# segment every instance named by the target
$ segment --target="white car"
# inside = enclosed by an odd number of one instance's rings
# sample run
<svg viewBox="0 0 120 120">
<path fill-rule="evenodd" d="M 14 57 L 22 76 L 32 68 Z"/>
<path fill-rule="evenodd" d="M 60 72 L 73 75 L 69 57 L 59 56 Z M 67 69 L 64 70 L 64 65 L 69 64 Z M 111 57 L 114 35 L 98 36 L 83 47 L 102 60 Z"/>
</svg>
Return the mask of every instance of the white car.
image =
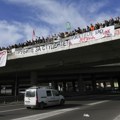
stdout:
<svg viewBox="0 0 120 120">
<path fill-rule="evenodd" d="M 60 96 L 57 90 L 46 87 L 34 86 L 36 87 L 32 87 L 28 88 L 25 92 L 24 99 L 24 104 L 26 107 L 27 108 L 33 108 L 38 107 L 42 109 L 46 106 L 60 105 L 64 105 L 65 101 L 65 99 L 61 94 Z"/>
</svg>

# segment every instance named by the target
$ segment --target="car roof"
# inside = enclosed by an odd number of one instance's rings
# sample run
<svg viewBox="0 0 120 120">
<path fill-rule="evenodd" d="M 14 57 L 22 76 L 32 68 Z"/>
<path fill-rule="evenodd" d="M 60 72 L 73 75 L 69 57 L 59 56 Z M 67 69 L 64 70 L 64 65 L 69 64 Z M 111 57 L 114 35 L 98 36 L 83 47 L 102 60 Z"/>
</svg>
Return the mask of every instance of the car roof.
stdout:
<svg viewBox="0 0 120 120">
<path fill-rule="evenodd" d="M 29 88 L 27 89 L 53 89 L 49 86 L 33 86 Z"/>
</svg>

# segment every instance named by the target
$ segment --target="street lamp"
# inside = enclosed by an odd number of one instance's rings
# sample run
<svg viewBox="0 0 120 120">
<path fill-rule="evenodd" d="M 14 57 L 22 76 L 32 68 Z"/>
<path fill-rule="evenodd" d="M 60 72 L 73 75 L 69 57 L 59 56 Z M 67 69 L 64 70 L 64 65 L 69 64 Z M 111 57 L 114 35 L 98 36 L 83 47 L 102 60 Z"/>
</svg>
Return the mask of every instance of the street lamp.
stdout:
<svg viewBox="0 0 120 120">
<path fill-rule="evenodd" d="M 71 24 L 68 20 L 66 23 L 66 28 L 67 30 L 71 30 Z"/>
</svg>

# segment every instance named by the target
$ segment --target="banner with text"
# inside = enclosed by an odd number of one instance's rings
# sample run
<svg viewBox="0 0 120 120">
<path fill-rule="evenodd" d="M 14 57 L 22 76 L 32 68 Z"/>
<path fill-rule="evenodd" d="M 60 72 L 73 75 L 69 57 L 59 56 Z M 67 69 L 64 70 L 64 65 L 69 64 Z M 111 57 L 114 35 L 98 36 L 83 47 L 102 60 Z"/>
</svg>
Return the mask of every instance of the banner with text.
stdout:
<svg viewBox="0 0 120 120">
<path fill-rule="evenodd" d="M 74 36 L 70 39 L 70 43 L 71 45 L 81 43 L 87 42 L 93 40 L 101 39 L 102 38 L 114 36 L 114 26 L 109 26 L 111 27 L 107 27 L 92 31 L 81 34 L 76 35 Z"/>
<path fill-rule="evenodd" d="M 71 49 L 74 45 L 75 44 L 81 45 L 90 41 L 94 41 L 95 42 L 97 40 L 102 38 L 114 36 L 114 31 L 115 33 L 114 26 L 109 26 L 111 27 L 107 27 L 92 31 L 81 34 L 78 34 L 74 36 L 66 38 L 63 40 L 55 40 L 54 42 L 50 43 L 41 44 L 33 46 L 25 47 L 21 49 L 22 48 L 18 49 L 15 49 L 13 53 L 15 53 L 15 57 L 19 56 L 20 57 L 24 57 L 36 55 L 48 53 L 59 51 L 61 51 L 67 49 Z M 102 43 L 102 40 L 101 41 Z"/>
<path fill-rule="evenodd" d="M 40 54 L 48 53 L 52 52 L 62 50 L 66 48 L 68 45 L 69 47 L 69 40 L 67 39 L 65 40 L 57 40 L 52 43 L 40 45 L 29 47 L 20 49 L 16 49 L 15 51 L 15 55 L 28 55 L 29 56 L 31 54 L 35 54 L 33 55 Z"/>
<path fill-rule="evenodd" d="M 2 67 L 6 65 L 7 57 L 7 50 L 2 50 L 4 51 L 0 51 L 0 67 Z"/>
</svg>

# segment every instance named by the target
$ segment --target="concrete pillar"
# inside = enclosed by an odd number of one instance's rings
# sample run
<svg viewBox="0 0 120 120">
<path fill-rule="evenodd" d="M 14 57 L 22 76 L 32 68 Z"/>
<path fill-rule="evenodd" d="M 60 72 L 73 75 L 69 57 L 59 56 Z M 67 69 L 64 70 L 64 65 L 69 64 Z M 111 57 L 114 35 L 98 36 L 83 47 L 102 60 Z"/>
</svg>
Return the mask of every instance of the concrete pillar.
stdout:
<svg viewBox="0 0 120 120">
<path fill-rule="evenodd" d="M 104 88 L 105 90 L 106 88 L 106 81 L 103 82 Z"/>
<path fill-rule="evenodd" d="M 93 92 L 96 92 L 96 80 L 95 76 L 92 76 L 92 80 L 91 78 L 92 82 L 92 86 Z"/>
<path fill-rule="evenodd" d="M 66 81 L 63 81 L 63 92 L 66 92 Z"/>
<path fill-rule="evenodd" d="M 114 79 L 112 78 L 110 78 L 111 90 L 114 90 Z"/>
<path fill-rule="evenodd" d="M 30 78 L 31 86 L 37 85 L 37 72 L 33 71 L 32 71 L 30 75 Z"/>
<path fill-rule="evenodd" d="M 54 87 L 57 91 L 58 89 L 58 83 L 56 82 L 54 82 Z"/>
<path fill-rule="evenodd" d="M 73 91 L 76 92 L 75 81 L 72 81 Z"/>
<path fill-rule="evenodd" d="M 15 84 L 16 83 L 12 84 L 12 96 L 15 96 Z"/>
<path fill-rule="evenodd" d="M 2 86 L 0 84 L 0 96 L 1 94 Z"/>
<path fill-rule="evenodd" d="M 118 84 L 118 88 L 120 92 L 120 78 L 119 77 L 117 78 Z"/>
<path fill-rule="evenodd" d="M 14 89 L 14 95 L 17 96 L 19 91 L 18 79 L 15 80 Z"/>
<path fill-rule="evenodd" d="M 15 75 L 14 82 L 12 85 L 12 94 L 13 96 L 17 96 L 19 91 L 18 78 L 18 73 L 16 71 Z"/>
<path fill-rule="evenodd" d="M 84 92 L 84 82 L 82 77 L 80 76 L 79 75 L 78 82 L 78 88 L 80 93 L 83 94 Z"/>
</svg>

